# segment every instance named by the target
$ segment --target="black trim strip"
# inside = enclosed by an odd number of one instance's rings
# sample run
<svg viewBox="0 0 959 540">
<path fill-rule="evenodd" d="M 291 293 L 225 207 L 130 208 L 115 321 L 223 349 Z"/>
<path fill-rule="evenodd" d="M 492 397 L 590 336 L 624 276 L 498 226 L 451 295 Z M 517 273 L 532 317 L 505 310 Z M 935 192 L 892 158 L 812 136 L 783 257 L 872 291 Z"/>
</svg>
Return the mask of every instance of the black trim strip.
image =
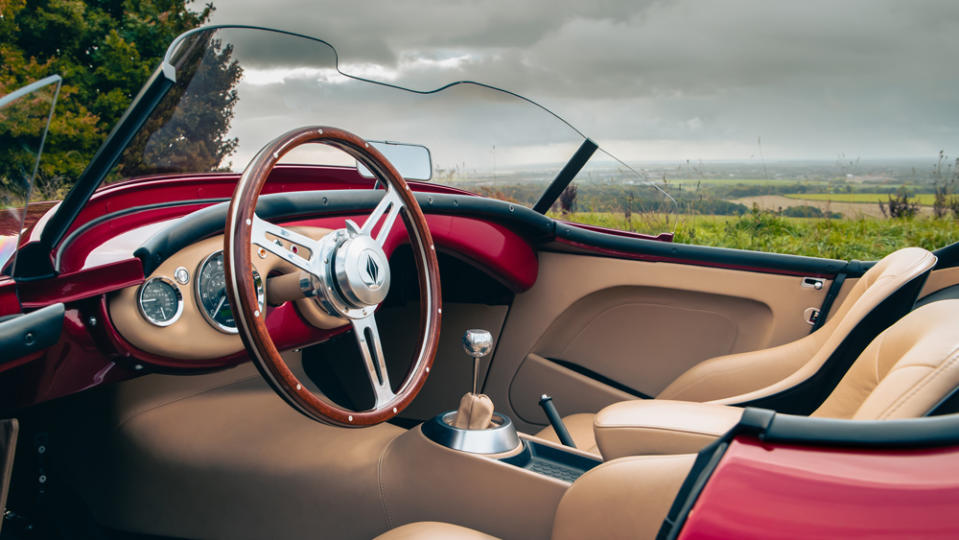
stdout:
<svg viewBox="0 0 959 540">
<path fill-rule="evenodd" d="M 655 241 L 592 231 L 562 222 L 556 222 L 556 237 L 574 243 L 596 248 L 628 253 L 633 253 L 656 257 L 685 260 L 755 269 L 759 271 L 764 269 L 794 272 L 798 274 L 836 275 L 849 265 L 846 261 L 773 253 Z M 847 277 L 860 277 L 873 263 L 864 263 L 849 267 Z M 556 246 L 556 250 L 571 251 L 566 246 Z"/>
<path fill-rule="evenodd" d="M 102 223 L 113 219 L 142 211 L 146 211 L 155 209 L 182 206 L 187 206 L 199 204 L 214 204 L 230 200 L 223 198 L 214 198 L 212 199 L 200 199 L 159 203 L 137 206 L 106 214 L 83 224 L 68 235 L 58 247 L 55 257 L 55 267 L 58 273 L 60 269 L 62 256 L 75 239 L 90 229 Z"/>
<path fill-rule="evenodd" d="M 59 341 L 62 331 L 65 309 L 63 303 L 57 303 L 26 314 L 17 315 L 0 322 L 0 365 L 20 359 L 28 355 L 42 350 L 54 345 Z"/>
<path fill-rule="evenodd" d="M 652 399 L 652 396 L 648 395 L 633 388 L 575 363 L 559 359 L 551 358 L 545 358 L 549 361 L 601 383 L 641 399 Z"/>
<path fill-rule="evenodd" d="M 678 535 L 688 516 L 690 511 L 727 450 L 732 439 L 737 435 L 746 434 L 760 436 L 769 426 L 775 414 L 773 411 L 763 409 L 747 408 L 736 425 L 721 437 L 699 452 L 691 470 L 681 486 L 657 535 L 657 540 L 674 540 Z"/>
<path fill-rule="evenodd" d="M 568 246 L 549 243 L 558 238 L 599 249 L 639 255 L 763 270 L 834 275 L 846 268 L 848 277 L 857 277 L 874 263 L 859 263 L 852 265 L 844 261 L 704 246 L 680 244 L 623 236 L 588 230 L 556 221 L 525 207 L 502 201 L 469 195 L 417 193 L 417 199 L 425 213 L 477 217 L 502 224 L 522 235 L 542 249 L 568 252 Z M 271 219 L 289 219 L 309 216 L 346 214 L 371 210 L 383 195 L 379 192 L 368 190 L 330 190 L 270 194 L 261 196 L 256 209 L 260 217 Z M 226 220 L 227 203 L 220 203 L 187 215 L 150 239 L 134 254 L 143 260 L 146 275 L 151 272 L 170 255 L 196 241 L 222 231 Z"/>
<path fill-rule="evenodd" d="M 936 250 L 932 252 L 938 259 L 935 269 L 941 269 L 959 266 L 959 242 L 954 243 Z"/>
<path fill-rule="evenodd" d="M 835 276 L 825 296 L 810 332 L 811 334 L 822 327 L 826 321 L 833 304 L 839 293 L 846 278 L 846 274 L 844 270 Z"/>
<path fill-rule="evenodd" d="M 855 326 L 815 374 L 794 386 L 775 394 L 737 405 L 744 407 L 760 407 L 790 414 L 810 414 L 822 404 L 865 348 L 882 332 L 911 311 L 917 297 L 930 272 L 926 271 L 904 284 L 895 292 L 881 302 Z"/>
<path fill-rule="evenodd" d="M 583 167 L 593 154 L 598 147 L 596 143 L 587 138 L 583 142 L 571 158 L 550 184 L 532 208 L 536 213 L 545 214 Z"/>
</svg>

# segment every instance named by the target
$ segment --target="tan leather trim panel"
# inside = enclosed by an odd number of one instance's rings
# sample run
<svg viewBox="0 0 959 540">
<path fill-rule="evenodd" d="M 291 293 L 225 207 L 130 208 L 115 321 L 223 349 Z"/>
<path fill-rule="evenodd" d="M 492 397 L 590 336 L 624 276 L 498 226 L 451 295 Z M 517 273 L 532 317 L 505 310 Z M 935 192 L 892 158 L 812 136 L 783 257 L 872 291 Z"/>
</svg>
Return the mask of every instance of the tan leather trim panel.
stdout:
<svg viewBox="0 0 959 540">
<path fill-rule="evenodd" d="M 685 370 L 704 359 L 733 352 L 758 348 L 766 345 L 773 323 L 772 312 L 765 302 L 734 296 L 662 287 L 624 286 L 605 289 L 582 298 L 567 309 L 550 327 L 536 345 L 535 351 L 542 356 L 572 361 L 649 395 L 656 395 Z M 677 336 L 691 328 L 696 328 L 697 340 L 683 340 L 682 346 L 677 346 Z M 661 364 L 654 369 L 650 364 Z"/>
<path fill-rule="evenodd" d="M 652 389 L 660 388 L 691 366 L 708 358 L 712 351 L 700 341 L 689 339 L 689 327 L 654 323 L 657 305 L 662 307 L 662 313 L 672 313 L 674 323 L 679 313 L 697 313 L 704 320 L 716 319 L 721 326 L 732 323 L 739 333 L 732 341 L 721 340 L 715 345 L 717 354 L 767 347 L 806 336 L 809 327 L 802 317 L 805 307 L 819 307 L 831 281 L 827 281 L 823 290 L 801 287 L 801 277 L 659 262 L 636 261 L 550 252 L 539 252 L 540 273 L 532 289 L 515 296 L 485 390 L 501 408 L 507 403 L 519 412 L 520 427 L 530 432 L 547 423 L 536 404 L 540 393 L 530 393 L 528 384 L 513 384 L 521 365 L 531 353 L 572 361 L 620 382 L 639 384 L 641 390 L 649 380 Z M 617 307 L 609 301 L 619 293 L 630 294 L 631 312 L 647 314 L 616 340 L 603 333 L 603 325 L 598 323 L 577 339 L 576 327 L 582 330 L 595 318 L 608 321 L 617 318 Z M 597 390 L 580 388 L 581 379 L 569 378 L 565 384 L 559 380 L 546 390 L 552 395 L 564 397 Z M 594 412 L 599 409 L 575 409 L 556 398 L 561 413 Z M 568 347 L 579 356 L 594 347 L 589 356 L 562 358 Z M 591 400 L 604 406 L 612 402 L 608 393 Z M 675 295 L 693 304 L 687 305 L 667 301 Z M 573 306 L 584 306 L 581 317 Z M 736 321 L 745 317 L 747 327 Z"/>
<path fill-rule="evenodd" d="M 609 461 L 622 456 L 696 453 L 734 426 L 740 420 L 743 410 L 737 407 L 709 404 L 655 399 L 657 400 L 634 400 L 615 404 L 601 410 L 593 419 L 596 442 L 605 460 Z"/>
<path fill-rule="evenodd" d="M 443 521 L 476 529 L 503 538 L 546 539 L 550 537 L 555 510 L 568 487 L 567 483 L 479 455 L 469 454 L 448 449 L 428 440 L 418 426 L 396 438 L 385 451 L 380 462 L 381 491 L 391 527 L 413 522 L 428 521 Z"/>
<path fill-rule="evenodd" d="M 651 539 L 655 537 L 695 459 L 695 454 L 681 455 L 628 457 L 605 463 L 589 471 L 575 482 L 563 498 L 556 512 L 552 540 L 573 540 L 599 538 L 612 540 L 625 539 Z"/>
<path fill-rule="evenodd" d="M 615 402 L 636 399 L 634 395 L 618 390 L 553 362 L 547 360 L 536 354 L 530 354 L 519 368 L 511 387 L 511 401 L 515 414 L 514 421 L 518 419 L 533 423 L 545 423 L 546 419 L 538 403 L 539 397 L 544 394 L 552 396 L 560 414 L 564 415 L 578 411 L 596 411 Z M 507 404 L 496 402 L 500 408 Z"/>
<path fill-rule="evenodd" d="M 951 286 L 959 284 L 959 267 L 952 267 L 948 268 L 938 269 L 931 272 L 919 296 L 920 299 L 925 296 Z"/>
<path fill-rule="evenodd" d="M 219 358 L 240 352 L 244 348 L 239 335 L 225 333 L 214 328 L 201 314 L 195 292 L 195 282 L 200 264 L 205 257 L 223 248 L 223 236 L 219 235 L 195 243 L 181 250 L 162 263 L 147 279 L 160 276 L 170 279 L 180 291 L 184 304 L 182 315 L 177 321 L 166 327 L 159 327 L 148 322 L 140 313 L 137 304 L 138 286 L 126 288 L 108 297 L 108 308 L 111 321 L 121 336 L 138 349 L 157 355 L 172 358 L 190 360 Z M 309 299 L 297 300 L 298 311 L 312 324 L 321 328 L 333 328 L 344 325 L 343 321 L 326 315 Z M 292 267 L 269 252 L 265 258 L 253 257 L 255 267 L 264 281 L 272 271 L 291 272 Z M 313 227 L 294 227 L 293 229 L 316 239 L 321 238 L 329 230 Z M 182 285 L 173 280 L 175 269 L 182 266 L 190 272 L 189 283 Z"/>
<path fill-rule="evenodd" d="M 378 465 L 384 447 L 404 430 L 388 423 L 365 429 L 346 429 L 319 424 L 294 411 L 268 387 L 250 363 L 218 373 L 188 376 L 151 375 L 78 396 L 56 415 L 55 447 L 71 449 L 57 454 L 56 469 L 87 506 L 98 523 L 118 530 L 179 538 L 296 539 L 315 536 L 318 530 L 330 538 L 372 538 L 389 528 L 380 499 Z"/>
</svg>

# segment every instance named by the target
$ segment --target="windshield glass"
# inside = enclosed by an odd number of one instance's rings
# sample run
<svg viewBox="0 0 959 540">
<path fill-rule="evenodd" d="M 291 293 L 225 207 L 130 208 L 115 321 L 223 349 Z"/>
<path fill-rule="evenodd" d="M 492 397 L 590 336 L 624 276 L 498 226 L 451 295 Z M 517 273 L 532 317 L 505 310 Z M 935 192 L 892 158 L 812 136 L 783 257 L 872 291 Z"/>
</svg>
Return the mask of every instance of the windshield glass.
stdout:
<svg viewBox="0 0 959 540">
<path fill-rule="evenodd" d="M 55 203 L 48 201 L 44 190 L 35 187 L 43 147 L 61 85 L 61 77 L 54 75 L 7 93 L 0 89 L 4 96 L 0 98 L 0 206 L 0 268 L 7 274 L 15 263 L 14 256 L 21 232 L 29 227 Z"/>
<path fill-rule="evenodd" d="M 122 156 L 107 181 L 116 181 L 143 175 L 242 170 L 262 145 L 290 129 L 313 124 L 337 126 L 370 140 L 402 142 L 427 146 L 432 159 L 432 181 L 532 207 L 587 137 L 561 117 L 529 98 L 479 82 L 462 81 L 435 88 L 407 88 L 398 74 L 372 66 L 344 64 L 332 46 L 320 40 L 274 31 L 246 28 L 204 29 L 184 36 L 168 50 L 165 70 L 177 80 Z M 602 213 L 619 212 L 626 223 L 608 223 L 616 228 L 648 233 L 670 232 L 678 205 L 662 186 L 599 147 L 550 211 L 559 216 L 571 216 L 573 211 Z M 354 166 L 355 162 L 335 150 L 317 145 L 300 148 L 284 158 L 284 162 Z M 422 59 L 425 63 L 453 61 Z"/>
</svg>

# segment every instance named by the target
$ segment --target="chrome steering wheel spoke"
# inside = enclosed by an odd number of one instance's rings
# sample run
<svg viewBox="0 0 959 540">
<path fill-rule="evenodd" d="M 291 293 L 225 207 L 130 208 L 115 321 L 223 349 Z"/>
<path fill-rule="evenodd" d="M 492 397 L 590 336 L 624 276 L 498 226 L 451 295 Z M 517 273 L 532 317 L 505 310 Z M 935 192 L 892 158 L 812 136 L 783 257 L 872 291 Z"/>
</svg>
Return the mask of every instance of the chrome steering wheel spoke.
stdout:
<svg viewBox="0 0 959 540">
<path fill-rule="evenodd" d="M 252 220 L 252 226 L 251 243 L 264 249 L 302 270 L 315 275 L 316 271 L 314 264 L 320 250 L 320 244 L 311 238 L 291 230 L 266 221 L 254 214 Z M 305 258 L 291 248 L 292 244 L 309 251 L 309 258 Z M 267 235 L 273 236 L 272 241 Z M 283 245 L 284 240 L 287 244 Z"/>
<path fill-rule="evenodd" d="M 396 190 L 391 187 L 387 189 L 385 195 L 372 211 L 370 215 L 356 233 L 371 236 L 381 248 L 383 246 L 403 205 L 403 203 Z M 382 223 L 375 236 L 373 235 L 373 231 L 378 223 Z"/>
<path fill-rule="evenodd" d="M 374 315 L 372 314 L 364 318 L 351 320 L 354 332 L 375 397 L 374 408 L 378 408 L 392 400 L 395 396 L 391 386 L 381 342 Z"/>
</svg>

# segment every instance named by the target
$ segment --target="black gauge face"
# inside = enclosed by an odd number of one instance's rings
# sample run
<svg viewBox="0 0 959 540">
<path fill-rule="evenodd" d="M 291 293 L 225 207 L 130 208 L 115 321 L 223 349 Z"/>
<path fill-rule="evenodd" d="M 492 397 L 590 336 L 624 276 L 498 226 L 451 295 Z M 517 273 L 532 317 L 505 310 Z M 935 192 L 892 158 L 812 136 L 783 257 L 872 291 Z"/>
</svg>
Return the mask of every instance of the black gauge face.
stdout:
<svg viewBox="0 0 959 540">
<path fill-rule="evenodd" d="M 164 278 L 152 278 L 141 286 L 138 298 L 138 302 L 141 313 L 149 322 L 159 326 L 168 326 L 178 319 L 182 311 L 182 296 L 176 285 Z"/>
<path fill-rule="evenodd" d="M 217 329 L 230 333 L 236 333 L 237 329 L 233 311 L 226 294 L 226 289 L 223 252 L 218 251 L 205 259 L 197 272 L 195 283 L 198 304 L 205 318 Z M 257 272 L 252 270 L 261 312 L 264 306 L 264 297 L 262 280 Z"/>
</svg>

